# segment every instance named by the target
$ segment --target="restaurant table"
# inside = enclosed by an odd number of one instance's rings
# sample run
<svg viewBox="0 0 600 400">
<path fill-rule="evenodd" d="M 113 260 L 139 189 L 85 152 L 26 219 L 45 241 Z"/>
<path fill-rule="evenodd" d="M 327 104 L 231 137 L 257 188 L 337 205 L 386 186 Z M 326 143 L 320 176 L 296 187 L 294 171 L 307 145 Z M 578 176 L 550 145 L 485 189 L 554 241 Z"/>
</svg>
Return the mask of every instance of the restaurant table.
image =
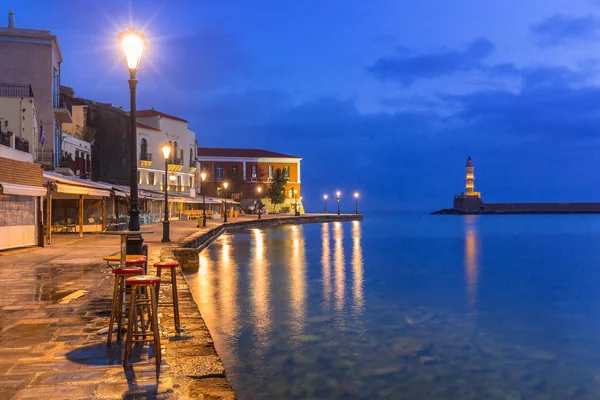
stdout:
<svg viewBox="0 0 600 400">
<path fill-rule="evenodd" d="M 126 247 L 127 237 L 130 236 L 140 235 L 144 234 L 153 233 L 153 231 L 133 231 L 125 230 L 121 231 L 107 231 L 103 234 L 110 235 L 121 235 L 121 240 L 120 257 L 121 255 L 120 264 L 121 267 L 125 267 L 126 255 Z"/>
</svg>

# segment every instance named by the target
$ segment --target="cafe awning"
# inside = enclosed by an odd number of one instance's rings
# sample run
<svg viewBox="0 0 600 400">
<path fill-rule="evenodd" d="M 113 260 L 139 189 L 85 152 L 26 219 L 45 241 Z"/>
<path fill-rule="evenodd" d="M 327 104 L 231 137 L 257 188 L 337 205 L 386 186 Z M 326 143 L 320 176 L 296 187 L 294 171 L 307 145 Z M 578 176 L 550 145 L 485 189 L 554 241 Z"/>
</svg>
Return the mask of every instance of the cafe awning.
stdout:
<svg viewBox="0 0 600 400">
<path fill-rule="evenodd" d="M 55 182 L 56 192 L 61 193 L 67 194 L 84 195 L 104 197 L 110 197 L 110 191 L 84 186 L 78 186 Z"/>
<path fill-rule="evenodd" d="M 25 185 L 10 183 L 0 182 L 0 194 L 11 195 L 34 196 L 45 196 L 47 191 L 45 187 L 39 186 L 33 186 Z"/>
</svg>

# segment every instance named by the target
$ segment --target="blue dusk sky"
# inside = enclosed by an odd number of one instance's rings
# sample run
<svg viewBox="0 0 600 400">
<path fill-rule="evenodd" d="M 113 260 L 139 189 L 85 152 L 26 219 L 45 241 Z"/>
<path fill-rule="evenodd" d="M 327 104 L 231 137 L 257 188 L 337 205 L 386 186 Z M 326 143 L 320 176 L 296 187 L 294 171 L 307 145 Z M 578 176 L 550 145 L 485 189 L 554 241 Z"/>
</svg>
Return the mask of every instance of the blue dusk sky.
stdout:
<svg viewBox="0 0 600 400">
<path fill-rule="evenodd" d="M 322 194 L 343 190 L 343 209 L 352 210 L 351 192 L 359 190 L 365 210 L 425 210 L 452 206 L 452 195 L 463 190 L 465 160 L 469 154 L 475 161 L 476 186 L 485 201 L 600 201 L 600 0 L 432 0 L 426 1 L 378 0 L 336 0 L 268 1 L 192 0 L 149 1 L 1 0 L 4 9 L 14 8 L 17 27 L 47 29 L 57 35 L 63 52 L 62 83 L 74 88 L 77 96 L 128 107 L 127 73 L 115 36 L 132 24 L 147 35 L 148 45 L 139 73 L 139 108 L 154 108 L 188 119 L 202 147 L 256 147 L 302 156 L 303 192 L 307 210 L 320 210 Z"/>
</svg>

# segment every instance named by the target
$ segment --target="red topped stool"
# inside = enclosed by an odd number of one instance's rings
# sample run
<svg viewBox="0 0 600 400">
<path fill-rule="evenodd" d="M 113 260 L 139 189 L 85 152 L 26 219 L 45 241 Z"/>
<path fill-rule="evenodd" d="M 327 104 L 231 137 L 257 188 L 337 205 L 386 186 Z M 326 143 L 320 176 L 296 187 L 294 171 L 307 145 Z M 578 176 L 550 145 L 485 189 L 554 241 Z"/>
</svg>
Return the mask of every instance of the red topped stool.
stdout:
<svg viewBox="0 0 600 400">
<path fill-rule="evenodd" d="M 167 260 L 161 262 L 155 263 L 154 266 L 156 269 L 156 275 L 161 278 L 161 273 L 162 269 L 170 270 L 171 277 L 172 297 L 172 302 L 164 303 L 166 302 L 161 302 L 158 306 L 173 306 L 175 327 L 178 332 L 180 331 L 180 321 L 178 301 L 177 284 L 176 275 L 177 277 L 177 268 L 179 267 L 179 263 L 174 260 Z M 158 297 L 159 291 L 160 283 L 156 285 L 156 292 Z"/>
<path fill-rule="evenodd" d="M 126 267 L 113 269 L 112 272 L 115 277 L 109 324 L 108 331 L 107 344 L 110 345 L 112 340 L 113 327 L 116 319 L 117 325 L 117 341 L 121 340 L 122 321 L 125 317 L 124 309 L 126 292 L 126 285 L 125 281 L 127 277 L 143 274 L 144 270 L 142 267 L 138 267 L 135 265 L 143 265 L 146 261 L 146 257 L 139 257 L 126 260 Z"/>
<path fill-rule="evenodd" d="M 129 314 L 127 328 L 126 342 L 124 354 L 123 365 L 127 367 L 133 343 L 144 342 L 153 342 L 155 359 L 157 368 L 159 367 L 161 360 L 161 351 L 157 307 L 156 285 L 160 284 L 161 278 L 156 276 L 142 275 L 128 277 L 125 281 L 127 285 L 131 285 L 131 291 L 129 307 Z M 150 331 L 146 330 L 145 324 L 143 320 L 144 308 L 148 314 Z M 138 316 L 140 319 L 142 332 L 138 332 Z"/>
</svg>

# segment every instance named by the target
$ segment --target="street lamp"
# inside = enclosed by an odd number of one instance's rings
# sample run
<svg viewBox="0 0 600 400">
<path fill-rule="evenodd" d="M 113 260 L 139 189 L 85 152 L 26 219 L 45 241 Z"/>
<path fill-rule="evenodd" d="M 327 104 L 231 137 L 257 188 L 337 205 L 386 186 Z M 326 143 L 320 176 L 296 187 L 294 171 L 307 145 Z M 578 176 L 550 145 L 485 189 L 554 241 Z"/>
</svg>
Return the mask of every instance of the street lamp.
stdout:
<svg viewBox="0 0 600 400">
<path fill-rule="evenodd" d="M 130 91 L 130 139 L 129 143 L 130 149 L 130 196 L 129 225 L 128 227 L 130 231 L 139 231 L 140 229 L 137 171 L 137 141 L 136 118 L 136 85 L 137 87 L 136 73 L 139 67 L 145 43 L 145 36 L 133 28 L 123 32 L 118 35 L 118 39 L 122 46 L 124 53 L 127 67 L 130 73 L 130 79 L 128 80 Z M 141 235 L 127 237 L 127 248 L 126 252 L 129 254 L 142 254 L 142 246 L 143 240 Z"/>
<path fill-rule="evenodd" d="M 358 215 L 358 203 L 359 193 L 357 192 L 355 192 L 354 195 L 356 202 L 356 207 L 355 214 Z"/>
<path fill-rule="evenodd" d="M 205 196 L 205 192 L 204 183 L 207 175 L 204 171 L 200 174 L 201 178 L 201 191 L 203 199 L 203 220 L 202 227 L 206 227 L 206 209 Z"/>
<path fill-rule="evenodd" d="M 324 201 L 324 213 L 327 214 L 327 202 L 328 196 L 326 193 L 323 197 Z"/>
<path fill-rule="evenodd" d="M 336 192 L 337 204 L 338 208 L 337 209 L 337 214 L 340 215 L 340 200 L 341 192 L 339 191 Z"/>
<path fill-rule="evenodd" d="M 297 199 L 298 200 L 297 196 L 298 192 L 297 189 L 294 189 L 293 191 L 294 195 L 295 205 L 295 216 L 299 216 L 298 205 Z"/>
<path fill-rule="evenodd" d="M 262 187 L 258 186 L 257 189 L 259 199 L 259 203 L 257 203 L 258 211 L 258 217 L 259 221 L 261 219 L 261 215 L 260 198 L 261 198 L 260 196 L 262 189 Z"/>
<path fill-rule="evenodd" d="M 224 205 L 224 223 L 227 223 L 227 201 L 226 203 L 227 198 L 226 191 L 228 186 L 228 182 L 223 182 L 224 194 L 225 198 Z"/>
<path fill-rule="evenodd" d="M 168 207 L 168 162 L 169 156 L 171 152 L 171 147 L 165 143 L 161 148 L 165 161 L 165 175 L 164 182 L 165 202 L 165 206 L 163 224 L 163 235 L 162 242 L 170 242 L 170 227 Z"/>
</svg>

